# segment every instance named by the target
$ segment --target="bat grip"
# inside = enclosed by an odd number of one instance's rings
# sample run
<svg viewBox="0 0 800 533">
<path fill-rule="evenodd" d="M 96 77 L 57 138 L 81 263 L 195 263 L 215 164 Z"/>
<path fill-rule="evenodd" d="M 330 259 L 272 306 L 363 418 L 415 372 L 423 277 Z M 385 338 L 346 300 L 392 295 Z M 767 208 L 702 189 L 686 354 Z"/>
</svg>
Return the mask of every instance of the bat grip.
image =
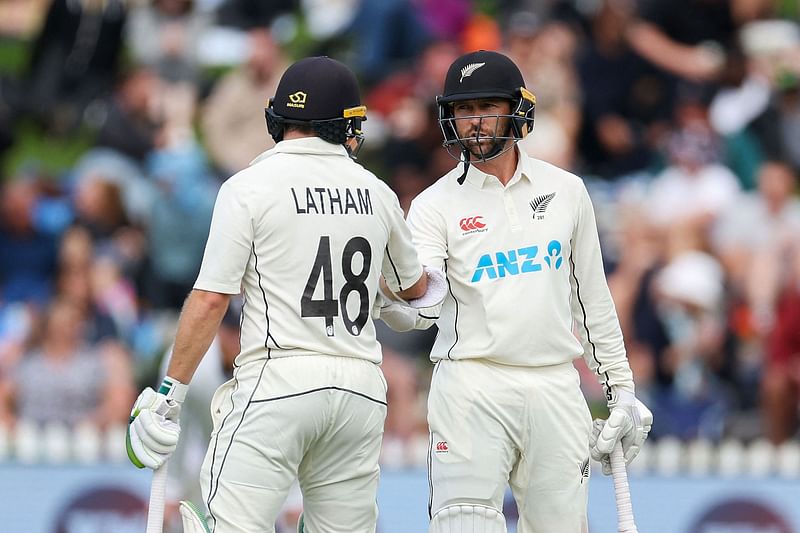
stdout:
<svg viewBox="0 0 800 533">
<path fill-rule="evenodd" d="M 621 533 L 638 533 L 634 520 L 632 505 L 626 470 L 625 461 L 622 448 L 622 444 L 618 442 L 612 451 L 610 458 L 617 510 L 618 522 L 618 531 Z"/>
<path fill-rule="evenodd" d="M 165 462 L 162 466 L 153 471 L 150 494 L 146 533 L 162 533 L 163 529 L 167 475 L 167 463 Z"/>
</svg>

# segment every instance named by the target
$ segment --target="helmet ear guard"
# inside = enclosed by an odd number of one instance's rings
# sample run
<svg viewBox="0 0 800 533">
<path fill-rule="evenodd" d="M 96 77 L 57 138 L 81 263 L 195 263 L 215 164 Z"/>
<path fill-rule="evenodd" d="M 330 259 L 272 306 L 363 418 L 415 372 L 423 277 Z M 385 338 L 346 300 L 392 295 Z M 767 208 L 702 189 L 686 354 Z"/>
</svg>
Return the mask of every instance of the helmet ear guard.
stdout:
<svg viewBox="0 0 800 533">
<path fill-rule="evenodd" d="M 516 108 L 512 113 L 512 131 L 515 137 L 519 140 L 523 139 L 532 131 L 534 124 L 534 114 L 536 102 L 535 95 L 524 87 L 519 87 L 519 97 L 516 103 Z"/>
<path fill-rule="evenodd" d="M 351 138 L 361 138 L 363 143 L 363 134 L 361 128 L 361 122 L 366 120 L 366 106 L 363 105 L 350 108 L 344 109 L 341 118 L 337 118 L 324 120 L 311 120 L 310 124 L 316 135 L 330 143 L 337 144 L 345 144 Z"/>
<path fill-rule="evenodd" d="M 276 143 L 283 140 L 285 119 L 275 113 L 273 105 L 273 98 L 270 98 L 265 109 L 265 117 L 267 125 L 267 131 Z"/>
<path fill-rule="evenodd" d="M 452 103 L 441 101 L 442 97 L 437 95 L 436 100 L 438 111 L 438 120 L 444 139 L 444 144 L 443 142 L 444 147 L 454 144 L 458 142 L 458 136 L 453 122 Z"/>
<path fill-rule="evenodd" d="M 364 137 L 361 127 L 361 123 L 366 120 L 366 106 L 358 106 L 344 109 L 341 117 L 331 119 L 303 121 L 285 118 L 275 112 L 271 97 L 265 110 L 265 115 L 268 131 L 276 143 L 283 140 L 286 124 L 294 124 L 309 127 L 313 130 L 315 135 L 330 143 L 344 145 L 351 157 L 355 158 L 363 143 Z M 347 144 L 350 139 L 356 139 L 357 145 L 353 148 Z"/>
</svg>

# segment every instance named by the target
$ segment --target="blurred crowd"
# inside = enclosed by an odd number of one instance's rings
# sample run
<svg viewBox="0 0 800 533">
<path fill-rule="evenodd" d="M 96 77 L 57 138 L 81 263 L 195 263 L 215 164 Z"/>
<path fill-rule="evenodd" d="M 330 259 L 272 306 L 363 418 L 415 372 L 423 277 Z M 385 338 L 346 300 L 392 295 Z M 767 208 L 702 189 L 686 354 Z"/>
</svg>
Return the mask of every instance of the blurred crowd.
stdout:
<svg viewBox="0 0 800 533">
<path fill-rule="evenodd" d="M 197 275 L 216 192 L 222 182 L 273 144 L 265 129 L 263 109 L 286 65 L 300 56 L 326 54 L 346 62 L 358 73 L 368 111 L 361 162 L 391 184 L 406 209 L 414 196 L 456 164 L 443 150 L 434 101 L 450 63 L 465 50 L 501 49 L 517 62 L 537 100 L 534 131 L 519 146 L 525 151 L 576 173 L 585 179 L 597 211 L 608 275 L 637 384 L 637 393 L 654 411 L 653 437 L 769 439 L 776 444 L 798 438 L 800 395 L 800 201 L 797 196 L 800 167 L 800 8 L 798 2 L 781 0 L 115 0 L 5 0 L 0 3 L 0 69 L 4 50 L 24 49 L 18 68 L 6 66 L 0 77 L 0 152 L 4 161 L 0 197 L 0 425 L 12 428 L 17 421 L 76 425 L 89 421 L 101 428 L 125 423 L 137 390 L 156 382 L 173 337 L 177 314 Z M 385 453 L 404 453 L 402 443 L 426 437 L 425 396 L 431 368 L 427 356 L 435 331 L 396 334 L 381 325 L 385 373 L 390 384 Z M 232 309 L 205 364 L 210 368 L 195 386 L 203 398 L 228 377 L 236 349 L 237 309 Z M 82 139 L 86 146 L 57 169 L 49 161 L 63 141 Z M 597 382 L 579 362 L 591 408 L 601 410 L 603 401 Z M 39 152 L 25 151 L 32 137 L 39 139 Z"/>
</svg>

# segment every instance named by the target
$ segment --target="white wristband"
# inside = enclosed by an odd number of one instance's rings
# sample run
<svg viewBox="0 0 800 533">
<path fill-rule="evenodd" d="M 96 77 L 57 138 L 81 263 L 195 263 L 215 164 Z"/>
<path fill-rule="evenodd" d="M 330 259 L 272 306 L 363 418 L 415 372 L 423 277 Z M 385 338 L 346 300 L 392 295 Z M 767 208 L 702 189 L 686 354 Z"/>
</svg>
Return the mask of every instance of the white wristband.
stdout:
<svg viewBox="0 0 800 533">
<path fill-rule="evenodd" d="M 176 403 L 182 403 L 185 399 L 188 389 L 188 385 L 182 383 L 177 379 L 166 376 L 163 380 L 157 392 L 164 395 L 169 399 L 173 399 Z"/>
</svg>

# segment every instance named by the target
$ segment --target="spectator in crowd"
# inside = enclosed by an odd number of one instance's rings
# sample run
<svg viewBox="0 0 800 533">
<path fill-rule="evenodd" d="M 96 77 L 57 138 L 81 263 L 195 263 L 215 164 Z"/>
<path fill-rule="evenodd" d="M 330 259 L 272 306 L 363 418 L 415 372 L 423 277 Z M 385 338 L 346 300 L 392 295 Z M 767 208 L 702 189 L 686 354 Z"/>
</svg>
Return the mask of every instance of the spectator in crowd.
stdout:
<svg viewBox="0 0 800 533">
<path fill-rule="evenodd" d="M 796 141 L 798 128 L 797 81 L 800 77 L 800 30 L 794 21 L 776 19 L 750 21 L 738 32 L 740 47 L 728 51 L 725 71 L 719 81 L 720 87 L 711 104 L 710 117 L 712 126 L 725 140 L 728 154 L 727 162 L 740 178 L 747 189 L 755 188 L 755 173 L 764 158 L 788 161 L 797 168 L 800 161 L 800 146 Z"/>
<path fill-rule="evenodd" d="M 5 183 L 0 190 L 0 244 L 0 300 L 7 302 L 24 301 L 43 303 L 50 297 L 52 289 L 52 281 L 55 275 L 58 242 L 56 236 L 44 232 L 37 225 L 35 217 L 39 193 L 35 184 L 29 180 L 13 180 Z"/>
<path fill-rule="evenodd" d="M 198 44 L 204 32 L 208 29 L 210 21 L 205 13 L 194 8 L 194 0 L 152 0 L 138 5 L 131 10 L 129 23 L 126 27 L 125 37 L 136 63 L 152 68 L 158 73 L 159 77 L 172 82 L 182 80 L 199 81 L 199 69 Z"/>
<path fill-rule="evenodd" d="M 197 144 L 191 143 L 155 152 L 151 158 L 149 169 L 159 186 L 159 193 L 152 206 L 152 212 L 147 231 L 150 282 L 148 297 L 152 305 L 158 308 L 179 309 L 191 289 L 198 272 L 198 266 L 203 255 L 205 240 L 209 229 L 217 186 L 211 175 L 203 152 Z"/>
<path fill-rule="evenodd" d="M 205 102 L 201 118 L 203 136 L 210 155 L 223 177 L 227 177 L 247 167 L 254 158 L 274 144 L 265 129 L 263 114 L 256 111 L 265 106 L 265 97 L 274 93 L 281 75 L 287 66 L 284 54 L 267 29 L 255 28 L 248 33 L 249 55 L 245 64 L 230 71 L 218 80 Z"/>
<path fill-rule="evenodd" d="M 668 166 L 656 176 L 652 183 L 647 210 L 654 224 L 667 231 L 677 227 L 684 227 L 690 231 L 697 231 L 704 238 L 709 226 L 723 211 L 732 207 L 740 189 L 737 178 L 721 161 L 721 153 L 719 140 L 708 124 L 706 104 L 702 102 L 697 94 L 687 94 L 675 111 L 675 128 L 668 133 L 665 147 L 668 159 Z"/>
<path fill-rule="evenodd" d="M 735 47 L 736 30 L 740 22 L 736 17 L 738 13 L 734 4 L 743 4 L 746 0 L 656 0 L 644 4 L 638 18 L 628 27 L 627 36 L 632 47 L 643 57 L 665 71 L 677 77 L 694 82 L 706 82 L 717 79 L 725 65 L 725 50 Z"/>
<path fill-rule="evenodd" d="M 93 344 L 106 340 L 119 338 L 120 333 L 106 307 L 99 306 L 95 296 L 92 277 L 92 271 L 95 267 L 94 256 L 94 244 L 88 231 L 81 227 L 74 227 L 66 232 L 61 242 L 61 247 L 59 271 L 56 280 L 57 297 L 67 301 L 81 311 L 84 317 L 84 334 L 86 341 Z"/>
<path fill-rule="evenodd" d="M 157 135 L 160 126 L 158 117 L 155 116 L 155 101 L 160 85 L 159 79 L 150 68 L 136 67 L 122 76 L 103 114 L 95 125 L 97 132 L 96 145 L 112 149 L 135 161 L 142 162 L 150 151 L 154 149 Z"/>
<path fill-rule="evenodd" d="M 666 99 L 668 90 L 662 75 L 633 51 L 625 38 L 625 28 L 632 16 L 633 5 L 625 1 L 604 0 L 590 20 L 589 38 L 576 61 L 583 99 L 582 112 L 584 119 L 580 136 L 579 155 L 588 172 L 606 179 L 610 179 L 642 170 L 653 164 L 655 156 L 651 131 L 670 118 Z"/>
<path fill-rule="evenodd" d="M 394 70 L 407 66 L 420 52 L 429 37 L 428 29 L 422 22 L 418 9 L 411 0 L 357 0 L 355 4 L 355 10 L 349 30 L 354 35 L 354 66 L 367 85 L 375 84 Z M 310 4 L 319 2 L 306 1 Z"/>
<path fill-rule="evenodd" d="M 98 243 L 101 248 L 109 247 L 116 232 L 130 224 L 125 209 L 119 186 L 99 175 L 90 175 L 77 184 L 73 199 L 77 223 L 87 230 L 91 235 L 92 240 Z"/>
<path fill-rule="evenodd" d="M 775 81 L 775 89 L 766 112 L 757 120 L 756 129 L 767 156 L 777 159 L 787 161 L 796 171 L 800 170 L 800 67 L 795 71 L 786 71 L 779 73 Z"/>
<path fill-rule="evenodd" d="M 88 342 L 95 343 L 107 340 L 129 341 L 139 321 L 138 301 L 133 282 L 124 275 L 121 267 L 118 253 L 110 249 L 99 249 L 97 243 L 92 241 L 90 233 L 84 227 L 74 226 L 67 231 L 61 240 L 59 271 L 56 288 L 58 296 L 68 301 L 82 310 L 86 318 L 86 338 Z"/>
<path fill-rule="evenodd" d="M 750 309 L 755 329 L 763 336 L 772 328 L 773 314 L 779 295 L 789 284 L 788 274 L 791 270 L 788 258 L 793 247 L 800 237 L 800 201 L 793 194 L 797 184 L 796 176 L 787 164 L 771 160 L 762 165 L 758 174 L 758 191 L 743 194 L 736 202 L 736 208 L 724 212 L 713 229 L 712 240 L 713 247 L 725 268 L 733 290 L 744 297 Z"/>
<path fill-rule="evenodd" d="M 71 427 L 88 420 L 101 428 L 116 423 L 124 423 L 128 415 L 128 405 L 132 399 L 134 387 L 128 354 L 119 345 L 111 343 L 89 344 L 85 343 L 86 316 L 80 308 L 67 300 L 57 298 L 49 306 L 45 315 L 41 338 L 20 360 L 9 376 L 5 376 L 4 396 L 0 401 L 0 419 L 11 425 L 18 419 L 40 424 L 61 423 Z"/>
<path fill-rule="evenodd" d="M 761 390 L 762 396 L 762 410 L 765 434 L 775 444 L 782 444 L 796 435 L 799 427 L 798 414 L 800 410 L 800 242 L 795 238 L 793 249 L 788 288 L 781 294 L 776 310 L 775 323 L 769 342 Z"/>
<path fill-rule="evenodd" d="M 49 7 L 44 25 L 35 40 L 27 74 L 22 84 L 18 104 L 22 113 L 30 113 L 50 128 L 60 132 L 71 131 L 81 123 L 85 108 L 96 99 L 108 97 L 111 90 L 120 62 L 123 43 L 122 32 L 127 16 L 126 2 L 119 0 L 97 2 L 86 0 L 54 0 Z"/>
<path fill-rule="evenodd" d="M 117 186 L 120 194 L 126 217 L 132 226 L 139 228 L 145 226 L 150 216 L 150 211 L 157 191 L 152 179 L 146 175 L 144 166 L 135 160 L 113 149 L 98 146 L 91 148 L 83 154 L 72 169 L 67 186 L 74 191 L 80 188 L 83 181 L 101 180 Z"/>
<path fill-rule="evenodd" d="M 663 426 L 656 431 L 686 438 L 701 437 L 719 439 L 723 435 L 725 415 L 730 407 L 727 386 L 722 382 L 726 373 L 724 296 L 723 289 L 724 278 L 722 268 L 712 255 L 696 250 L 679 251 L 657 274 L 653 284 L 658 318 L 663 325 L 669 344 L 662 353 L 662 359 L 657 362 L 660 372 L 670 378 L 669 386 L 660 388 L 654 395 L 653 412 Z"/>
</svg>

